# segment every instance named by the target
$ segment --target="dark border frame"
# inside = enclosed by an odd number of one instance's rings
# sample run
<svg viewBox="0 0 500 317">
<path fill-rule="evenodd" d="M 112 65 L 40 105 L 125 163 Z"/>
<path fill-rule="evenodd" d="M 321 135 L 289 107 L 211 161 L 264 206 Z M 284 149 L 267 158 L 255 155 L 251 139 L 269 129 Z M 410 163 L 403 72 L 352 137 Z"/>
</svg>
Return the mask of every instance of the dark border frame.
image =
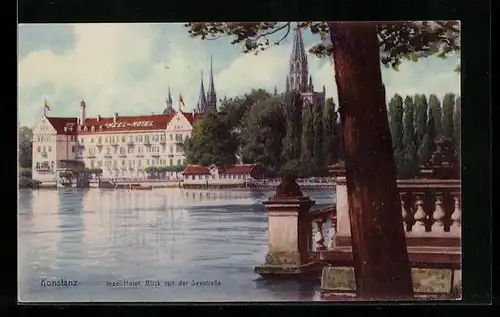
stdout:
<svg viewBox="0 0 500 317">
<path fill-rule="evenodd" d="M 163 1 L 149 2 L 136 0 L 124 1 L 110 0 L 106 1 L 60 0 L 18 0 L 18 23 L 139 22 L 209 21 L 222 20 L 228 21 L 257 20 L 419 20 L 446 19 L 461 20 L 463 29 L 462 76 L 462 162 L 464 223 L 463 228 L 463 300 L 446 305 L 477 304 L 488 304 L 492 301 L 491 284 L 491 239 L 491 152 L 490 83 L 491 71 L 490 61 L 491 41 L 489 1 L 461 2 L 444 0 L 438 1 L 386 1 L 374 0 L 364 3 L 357 3 L 353 0 L 302 2 L 287 0 L 272 0 L 264 4 L 256 2 L 234 2 L 226 4 L 213 2 L 204 3 Z M 324 306 L 374 306 L 401 304 L 384 302 L 370 303 L 349 302 L 345 303 L 295 303 L 285 304 L 299 313 L 297 305 L 309 306 L 317 311 Z M 17 274 L 5 272 L 10 283 L 1 283 L 12 287 L 7 294 L 1 297 L 2 303 L 17 304 Z M 3 165 L 3 174 L 9 176 L 15 184 L 17 157 L 9 154 L 2 157 L 8 161 Z M 5 208 L 10 221 L 3 223 L 13 233 L 6 241 L 16 243 L 17 216 L 11 208 Z M 23 307 L 23 311 L 37 307 L 56 309 L 70 305 L 33 305 Z M 12 127 L 1 126 L 11 136 L 17 133 L 17 124 Z M 7 153 L 17 153 L 17 141 L 15 137 Z M 7 197 L 17 197 L 17 188 L 9 184 L 8 189 L 13 194 Z M 279 303 L 273 304 L 256 302 L 249 305 L 283 306 Z M 5 258 L 17 259 L 16 251 Z M 442 302 L 433 301 L 428 303 L 434 306 Z M 205 303 L 192 306 L 206 308 Z M 17 263 L 13 262 L 13 269 L 17 272 Z M 221 303 L 211 303 L 210 306 L 221 306 Z M 8 119 L 8 124 L 18 122 Z M 13 103 L 9 103 L 9 108 L 13 109 Z M 424 305 L 419 302 L 414 305 Z M 178 305 L 165 303 L 170 306 Z"/>
</svg>

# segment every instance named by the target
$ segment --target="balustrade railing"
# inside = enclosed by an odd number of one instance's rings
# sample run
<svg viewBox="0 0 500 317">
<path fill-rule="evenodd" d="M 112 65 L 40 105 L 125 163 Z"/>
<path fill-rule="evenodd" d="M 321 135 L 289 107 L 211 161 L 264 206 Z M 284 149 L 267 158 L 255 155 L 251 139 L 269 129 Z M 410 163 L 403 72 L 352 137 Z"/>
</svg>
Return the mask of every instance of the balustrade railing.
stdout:
<svg viewBox="0 0 500 317">
<path fill-rule="evenodd" d="M 442 236 L 461 237 L 461 185 L 460 180 L 411 179 L 413 180 L 398 180 L 398 186 L 401 202 L 403 223 L 407 236 Z"/>
<path fill-rule="evenodd" d="M 310 245 L 312 251 L 317 251 L 331 249 L 335 248 L 335 236 L 337 228 L 336 207 L 335 205 L 331 205 L 320 209 L 309 212 L 309 220 L 311 223 L 311 230 L 313 238 Z"/>
</svg>

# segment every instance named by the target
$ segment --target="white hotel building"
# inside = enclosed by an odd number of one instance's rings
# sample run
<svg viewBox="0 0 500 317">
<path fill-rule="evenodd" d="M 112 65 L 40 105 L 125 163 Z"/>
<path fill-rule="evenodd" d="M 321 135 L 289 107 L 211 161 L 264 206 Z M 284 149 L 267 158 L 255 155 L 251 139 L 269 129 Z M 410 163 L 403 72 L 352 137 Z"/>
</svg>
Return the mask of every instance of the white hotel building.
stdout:
<svg viewBox="0 0 500 317">
<path fill-rule="evenodd" d="M 32 175 L 33 179 L 50 183 L 56 182 L 57 170 L 64 167 L 81 165 L 90 168 L 101 168 L 103 172 L 102 178 L 142 178 L 147 176 L 145 168 L 151 166 L 181 166 L 187 164 L 183 149 L 184 141 L 190 136 L 195 121 L 198 115 L 179 111 L 168 114 L 141 116 L 126 116 L 120 117 L 117 113 L 111 118 L 85 118 L 86 105 L 82 101 L 81 108 L 81 116 L 77 118 L 64 118 L 43 116 L 33 131 L 33 158 Z"/>
<path fill-rule="evenodd" d="M 148 167 L 171 166 L 186 166 L 186 158 L 183 150 L 184 142 L 191 134 L 195 122 L 203 112 L 209 109 L 216 109 L 217 98 L 214 85 L 213 73 L 211 64 L 208 91 L 205 93 L 202 77 L 201 82 L 199 100 L 195 112 L 190 113 L 179 110 L 175 111 L 172 107 L 172 100 L 169 88 L 166 108 L 163 114 L 142 116 L 119 116 L 117 112 L 111 117 L 104 118 L 99 116 L 92 118 L 86 118 L 86 103 L 82 101 L 80 107 L 80 116 L 67 118 L 43 116 L 33 129 L 33 148 L 32 179 L 46 183 L 57 183 L 57 170 L 75 166 L 84 166 L 88 168 L 101 168 L 103 172 L 100 178 L 143 178 L 148 176 L 144 169 Z"/>
</svg>

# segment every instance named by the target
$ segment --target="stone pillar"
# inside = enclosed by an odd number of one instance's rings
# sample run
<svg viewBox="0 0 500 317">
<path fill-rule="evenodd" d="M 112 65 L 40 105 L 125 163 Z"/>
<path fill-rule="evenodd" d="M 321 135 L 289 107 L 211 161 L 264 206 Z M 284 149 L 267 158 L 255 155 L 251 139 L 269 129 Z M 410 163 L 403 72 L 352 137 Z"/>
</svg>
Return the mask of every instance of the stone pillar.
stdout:
<svg viewBox="0 0 500 317">
<path fill-rule="evenodd" d="M 312 235 L 312 225 L 308 216 L 309 211 L 314 202 L 310 198 L 302 196 L 296 197 L 280 197 L 274 196 L 264 203 L 268 213 L 268 253 L 266 257 L 266 265 L 290 265 L 299 266 L 308 263 L 309 253 L 311 249 Z"/>
<path fill-rule="evenodd" d="M 336 178 L 336 205 L 337 227 L 337 233 L 335 239 L 335 245 L 340 247 L 341 246 L 350 246 L 350 241 L 351 233 L 350 226 L 349 209 L 347 187 L 346 181 L 345 166 L 343 161 L 341 161 L 329 167 L 329 171 L 332 176 Z"/>
</svg>

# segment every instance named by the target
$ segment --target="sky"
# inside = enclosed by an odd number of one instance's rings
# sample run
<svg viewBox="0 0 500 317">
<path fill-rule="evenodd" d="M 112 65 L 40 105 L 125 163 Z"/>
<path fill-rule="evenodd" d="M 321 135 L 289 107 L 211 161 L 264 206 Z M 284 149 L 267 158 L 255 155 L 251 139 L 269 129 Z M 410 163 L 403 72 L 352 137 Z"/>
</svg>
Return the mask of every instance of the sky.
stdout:
<svg viewBox="0 0 500 317">
<path fill-rule="evenodd" d="M 241 44 L 232 45 L 230 37 L 210 41 L 191 38 L 183 23 L 153 24 L 129 24 L 40 24 L 18 25 L 18 116 L 21 125 L 33 126 L 43 114 L 44 99 L 48 101 L 50 108 L 49 116 L 74 117 L 79 115 L 80 101 L 85 100 L 87 107 L 87 116 L 111 116 L 116 112 L 120 115 L 144 115 L 161 113 L 167 107 L 165 102 L 170 85 L 175 110 L 179 105 L 179 95 L 182 94 L 185 105 L 183 111 L 193 111 L 198 99 L 202 71 L 204 76 L 204 85 L 207 90 L 210 59 L 212 54 L 215 86 L 218 98 L 239 96 L 259 87 L 273 92 L 276 86 L 279 93 L 284 90 L 289 58 L 292 49 L 293 33 L 281 44 L 255 55 L 243 53 Z M 459 57 L 451 57 L 444 60 L 432 57 L 416 62 L 403 61 L 399 72 L 389 69 L 381 68 L 388 98 L 396 93 L 403 95 L 419 93 L 434 94 L 441 98 L 449 91 L 460 95 L 460 75 L 454 71 Z M 309 54 L 308 63 L 315 90 L 320 91 L 325 84 L 327 97 L 337 98 L 333 64 L 331 58 L 318 58 Z M 306 51 L 321 40 L 315 35 L 308 30 L 302 30 Z"/>
</svg>

